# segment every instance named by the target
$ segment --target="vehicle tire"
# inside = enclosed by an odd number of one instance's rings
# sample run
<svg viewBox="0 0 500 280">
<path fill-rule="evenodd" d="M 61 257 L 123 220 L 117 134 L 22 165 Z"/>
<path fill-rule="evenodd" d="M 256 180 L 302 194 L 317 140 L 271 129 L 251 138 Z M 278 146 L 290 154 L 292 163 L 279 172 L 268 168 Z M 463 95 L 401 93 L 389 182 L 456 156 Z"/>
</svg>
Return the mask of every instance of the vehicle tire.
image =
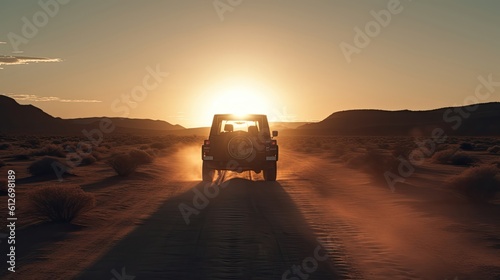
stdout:
<svg viewBox="0 0 500 280">
<path fill-rule="evenodd" d="M 277 173 L 277 163 L 275 162 L 271 163 L 266 169 L 263 170 L 264 179 L 267 181 L 276 181 Z"/>
<path fill-rule="evenodd" d="M 212 182 L 214 176 L 215 170 L 213 169 L 208 168 L 207 164 L 204 162 L 203 161 L 202 172 L 202 180 L 205 182 Z"/>
</svg>

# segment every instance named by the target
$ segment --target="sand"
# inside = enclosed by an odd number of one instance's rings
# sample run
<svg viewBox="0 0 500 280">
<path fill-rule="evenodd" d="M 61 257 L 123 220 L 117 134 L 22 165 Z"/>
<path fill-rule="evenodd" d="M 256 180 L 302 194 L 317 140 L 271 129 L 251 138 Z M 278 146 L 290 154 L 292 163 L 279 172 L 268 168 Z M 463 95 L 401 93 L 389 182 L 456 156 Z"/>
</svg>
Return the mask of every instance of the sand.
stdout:
<svg viewBox="0 0 500 280">
<path fill-rule="evenodd" d="M 179 150 L 174 156 L 157 158 L 153 164 L 139 168 L 138 172 L 127 178 L 119 178 L 103 163 L 79 168 L 66 181 L 96 195 L 97 207 L 75 220 L 73 225 L 38 223 L 36 219 L 27 217 L 18 231 L 16 274 L 0 272 L 3 279 L 132 279 L 123 276 L 134 276 L 139 279 L 500 279 L 500 205 L 474 206 L 444 188 L 446 178 L 460 172 L 459 168 L 428 164 L 423 166 L 403 184 L 398 184 L 394 192 L 382 182 L 375 182 L 369 175 L 347 167 L 334 159 L 297 153 L 282 148 L 277 182 L 264 182 L 261 174 L 247 172 L 239 174 L 227 172 L 220 184 L 218 193 L 197 201 L 200 207 L 196 207 L 194 199 L 209 186 L 200 182 L 199 147 Z M 20 200 L 28 190 L 49 182 L 33 182 L 20 185 Z M 189 225 L 179 209 L 180 204 L 186 209 L 196 209 L 189 217 Z M 4 253 L 7 245 L 4 241 L 0 246 Z"/>
</svg>

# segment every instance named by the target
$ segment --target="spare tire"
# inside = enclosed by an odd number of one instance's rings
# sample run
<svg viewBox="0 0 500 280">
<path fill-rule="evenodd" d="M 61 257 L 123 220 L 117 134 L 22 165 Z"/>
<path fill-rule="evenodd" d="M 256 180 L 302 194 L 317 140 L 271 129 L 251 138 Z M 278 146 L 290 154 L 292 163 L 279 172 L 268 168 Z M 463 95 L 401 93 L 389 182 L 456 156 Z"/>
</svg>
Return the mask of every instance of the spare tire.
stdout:
<svg viewBox="0 0 500 280">
<path fill-rule="evenodd" d="M 242 160 L 247 158 L 251 156 L 254 148 L 251 139 L 245 136 L 243 136 L 239 135 L 232 138 L 228 141 L 228 152 L 231 157 L 238 160 Z"/>
</svg>

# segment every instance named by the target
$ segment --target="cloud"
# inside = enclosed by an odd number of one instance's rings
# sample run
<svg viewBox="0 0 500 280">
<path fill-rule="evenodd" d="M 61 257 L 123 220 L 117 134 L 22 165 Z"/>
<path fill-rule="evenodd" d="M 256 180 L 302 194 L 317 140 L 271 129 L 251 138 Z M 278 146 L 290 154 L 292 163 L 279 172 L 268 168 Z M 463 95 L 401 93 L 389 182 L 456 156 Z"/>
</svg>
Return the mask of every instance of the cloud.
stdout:
<svg viewBox="0 0 500 280">
<path fill-rule="evenodd" d="M 19 101 L 43 102 L 53 102 L 74 103 L 98 103 L 103 102 L 99 100 L 77 99 L 66 99 L 50 96 L 52 97 L 44 97 L 35 95 L 25 94 L 2 94 L 4 95 L 12 98 Z"/>
<path fill-rule="evenodd" d="M 17 56 L 10 56 L 0 55 L 0 66 L 5 65 L 21 65 L 30 63 L 49 62 L 60 62 L 61 60 L 62 59 L 56 58 L 49 58 L 37 57 Z"/>
</svg>

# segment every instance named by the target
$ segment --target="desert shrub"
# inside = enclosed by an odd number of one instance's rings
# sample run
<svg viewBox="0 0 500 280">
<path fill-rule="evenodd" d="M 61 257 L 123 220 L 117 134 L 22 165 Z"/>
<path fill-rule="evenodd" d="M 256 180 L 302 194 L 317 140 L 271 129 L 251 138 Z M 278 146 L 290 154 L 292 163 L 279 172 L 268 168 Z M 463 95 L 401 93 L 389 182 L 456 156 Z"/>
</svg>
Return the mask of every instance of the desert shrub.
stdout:
<svg viewBox="0 0 500 280">
<path fill-rule="evenodd" d="M 383 149 L 389 149 L 390 147 L 390 145 L 386 143 L 380 143 L 379 145 L 378 143 L 378 148 Z"/>
<path fill-rule="evenodd" d="M 495 161 L 491 163 L 493 167 L 494 166 L 498 168 L 500 168 L 500 161 Z"/>
<path fill-rule="evenodd" d="M 94 147 L 92 151 L 93 151 L 92 153 L 96 152 L 97 153 L 104 154 L 102 153 L 107 153 L 109 150 L 109 148 L 104 147 L 106 146 L 101 145 L 100 146 Z"/>
<path fill-rule="evenodd" d="M 432 157 L 432 161 L 436 163 L 444 164 L 459 165 L 463 165 L 468 166 L 473 164 L 477 162 L 478 161 L 474 158 L 462 152 L 454 150 L 455 149 L 446 149 L 448 150 L 439 151 L 435 153 Z"/>
<path fill-rule="evenodd" d="M 365 171 L 375 179 L 384 179 L 384 172 L 392 170 L 398 165 L 397 159 L 390 155 L 383 154 L 375 150 L 371 150 L 367 152 L 362 154 L 356 154 L 352 156 L 345 156 L 342 158 L 346 161 L 346 165 L 350 168 L 359 169 Z"/>
<path fill-rule="evenodd" d="M 144 164 L 148 164 L 153 162 L 154 158 L 149 154 L 146 151 L 135 149 L 129 151 L 129 154 L 132 159 L 133 160 L 139 165 Z"/>
<path fill-rule="evenodd" d="M 489 147 L 488 145 L 482 144 L 475 144 L 474 146 L 474 150 L 477 151 L 487 151 Z"/>
<path fill-rule="evenodd" d="M 119 176 L 127 176 L 131 174 L 137 169 L 138 165 L 136 161 L 128 154 L 119 154 L 113 156 L 108 160 L 108 164 L 112 167 Z"/>
<path fill-rule="evenodd" d="M 6 150 L 10 148 L 10 144 L 6 143 L 1 143 L 0 146 L 0 150 Z"/>
<path fill-rule="evenodd" d="M 31 156 L 27 154 L 17 154 L 19 155 L 15 155 L 12 157 L 16 160 L 23 161 L 32 159 L 31 158 Z"/>
<path fill-rule="evenodd" d="M 39 150 L 34 152 L 33 154 L 37 156 L 50 156 L 59 157 L 63 158 L 66 157 L 66 154 L 61 146 L 56 145 L 52 144 L 49 144 Z"/>
<path fill-rule="evenodd" d="M 490 147 L 488 150 L 489 153 L 494 154 L 499 154 L 500 152 L 500 146 L 492 146 L 494 147 Z"/>
<path fill-rule="evenodd" d="M 102 144 L 97 148 L 107 149 L 111 149 L 112 145 L 109 143 L 104 143 L 106 144 Z"/>
<path fill-rule="evenodd" d="M 453 189 L 464 195 L 473 202 L 487 202 L 493 199 L 498 191 L 500 190 L 500 179 L 498 175 L 500 171 L 493 166 L 481 166 L 470 168 L 451 180 L 450 184 Z"/>
<path fill-rule="evenodd" d="M 96 162 L 97 161 L 95 157 L 91 155 L 86 155 L 82 156 L 80 164 L 81 166 L 85 166 L 90 165 Z"/>
<path fill-rule="evenodd" d="M 342 145 L 334 145 L 334 147 L 332 149 L 332 154 L 335 156 L 339 157 L 345 155 L 347 152 L 346 147 Z"/>
<path fill-rule="evenodd" d="M 39 147 L 41 143 L 40 139 L 36 138 L 29 138 L 31 139 L 27 139 L 23 144 L 22 142 L 21 147 L 28 148 L 37 148 Z"/>
<path fill-rule="evenodd" d="M 77 186 L 65 185 L 55 185 L 42 187 L 31 192 L 29 196 L 29 199 L 34 209 L 35 213 L 39 216 L 54 222 L 58 222 L 69 223 L 84 212 L 92 208 L 95 204 L 95 198 L 93 194 L 87 193 Z"/>
<path fill-rule="evenodd" d="M 474 164 L 478 161 L 477 159 L 468 155 L 464 153 L 455 153 L 451 158 L 451 164 L 453 165 L 466 166 L 470 166 Z"/>
<path fill-rule="evenodd" d="M 35 176 L 52 175 L 56 176 L 58 174 L 64 173 L 68 173 L 71 168 L 61 160 L 57 158 L 49 157 L 45 157 L 41 159 L 34 162 L 28 167 L 28 171 L 31 175 Z"/>
<path fill-rule="evenodd" d="M 417 148 L 413 143 L 404 143 L 394 147 L 394 150 L 392 151 L 392 155 L 397 158 L 398 157 L 408 158 L 411 153 Z"/>
<path fill-rule="evenodd" d="M 91 157 L 92 155 L 96 160 L 97 161 L 101 160 L 103 157 L 103 155 L 99 152 L 94 151 L 91 153 Z"/>
<path fill-rule="evenodd" d="M 0 160 L 0 168 L 6 166 L 6 163 L 2 160 Z"/>
<path fill-rule="evenodd" d="M 473 151 L 474 149 L 474 144 L 468 142 L 465 142 L 461 143 L 459 147 L 460 147 L 460 149 L 467 151 Z"/>
<path fill-rule="evenodd" d="M 435 151 L 438 152 L 436 151 L 441 151 L 450 149 L 451 148 L 450 145 L 446 144 L 447 143 L 443 143 L 441 144 L 437 144 L 436 147 Z"/>
<path fill-rule="evenodd" d="M 1 179 L 0 182 L 0 196 L 4 196 L 8 194 L 8 184 L 7 180 L 3 179 Z"/>
<path fill-rule="evenodd" d="M 170 145 L 165 144 L 167 143 L 161 142 L 158 142 L 150 144 L 150 147 L 154 149 L 161 149 L 159 150 L 167 148 Z"/>
</svg>

